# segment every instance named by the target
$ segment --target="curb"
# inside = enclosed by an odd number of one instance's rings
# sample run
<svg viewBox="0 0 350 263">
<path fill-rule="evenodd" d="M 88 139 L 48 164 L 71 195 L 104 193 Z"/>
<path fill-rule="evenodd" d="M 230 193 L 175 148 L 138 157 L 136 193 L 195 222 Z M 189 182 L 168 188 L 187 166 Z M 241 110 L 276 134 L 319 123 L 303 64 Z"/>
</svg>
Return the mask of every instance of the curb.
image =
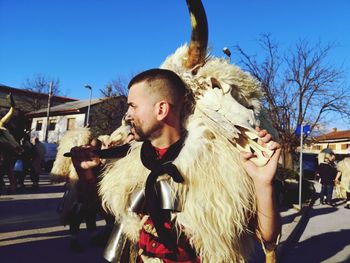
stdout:
<svg viewBox="0 0 350 263">
<path fill-rule="evenodd" d="M 290 247 L 291 245 L 295 240 L 300 232 L 300 231 L 307 221 L 308 217 L 308 214 L 310 210 L 313 206 L 315 202 L 318 198 L 318 193 L 315 191 L 308 205 L 304 206 L 301 210 L 298 216 L 294 219 L 296 222 L 294 227 L 287 238 L 282 244 L 277 247 L 276 252 L 277 262 L 282 262 L 284 256 L 286 252 Z"/>
</svg>

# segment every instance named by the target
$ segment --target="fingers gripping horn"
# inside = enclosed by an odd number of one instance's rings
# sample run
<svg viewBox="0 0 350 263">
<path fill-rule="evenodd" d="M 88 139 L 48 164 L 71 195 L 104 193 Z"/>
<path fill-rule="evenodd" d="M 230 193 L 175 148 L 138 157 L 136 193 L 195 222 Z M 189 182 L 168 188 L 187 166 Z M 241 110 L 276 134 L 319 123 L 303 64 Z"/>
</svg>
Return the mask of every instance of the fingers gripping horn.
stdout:
<svg viewBox="0 0 350 263">
<path fill-rule="evenodd" d="M 14 112 L 14 107 L 15 105 L 11 92 L 8 96 L 9 100 L 10 98 L 11 107 L 7 113 L 0 121 L 0 127 L 4 127 L 2 126 L 4 125 L 9 121 L 12 116 Z"/>
<path fill-rule="evenodd" d="M 188 7 L 190 15 L 192 28 L 191 41 L 189 45 L 188 53 L 188 57 L 186 61 L 184 66 L 188 69 L 192 69 L 204 62 L 206 56 L 208 40 L 208 25 L 206 16 L 204 8 L 200 0 L 186 0 Z"/>
</svg>

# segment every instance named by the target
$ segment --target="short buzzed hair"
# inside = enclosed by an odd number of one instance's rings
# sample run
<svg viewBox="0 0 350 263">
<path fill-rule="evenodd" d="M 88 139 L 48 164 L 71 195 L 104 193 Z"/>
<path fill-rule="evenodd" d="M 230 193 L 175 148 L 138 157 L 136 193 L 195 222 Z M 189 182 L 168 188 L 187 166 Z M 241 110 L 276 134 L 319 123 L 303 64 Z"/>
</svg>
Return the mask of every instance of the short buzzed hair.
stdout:
<svg viewBox="0 0 350 263">
<path fill-rule="evenodd" d="M 133 77 L 128 86 L 128 89 L 135 84 L 142 82 L 146 82 L 149 86 L 151 94 L 155 96 L 159 96 L 161 99 L 165 99 L 174 106 L 178 103 L 182 104 L 185 96 L 186 96 L 187 90 L 186 86 L 180 77 L 174 72 L 170 70 L 164 69 L 155 68 L 153 69 L 147 70 Z"/>
<path fill-rule="evenodd" d="M 186 121 L 187 117 L 193 112 L 195 103 L 194 98 L 192 92 L 186 85 L 180 77 L 174 72 L 170 70 L 165 69 L 153 68 L 140 73 L 132 78 L 128 86 L 128 90 L 135 84 L 142 82 L 146 82 L 148 85 L 150 94 L 156 99 L 164 99 L 168 101 L 168 103 L 172 105 L 175 112 L 179 113 L 182 121 Z"/>
</svg>

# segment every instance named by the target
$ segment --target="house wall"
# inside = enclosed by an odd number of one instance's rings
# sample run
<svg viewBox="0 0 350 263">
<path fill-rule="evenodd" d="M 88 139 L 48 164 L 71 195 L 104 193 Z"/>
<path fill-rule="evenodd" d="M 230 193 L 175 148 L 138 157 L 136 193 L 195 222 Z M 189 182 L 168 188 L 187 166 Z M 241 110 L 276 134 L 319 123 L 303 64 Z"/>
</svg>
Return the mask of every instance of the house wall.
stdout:
<svg viewBox="0 0 350 263">
<path fill-rule="evenodd" d="M 48 133 L 48 140 L 46 140 L 50 143 L 58 143 L 67 130 L 68 123 L 68 119 L 75 119 L 75 128 L 80 127 L 84 127 L 84 125 L 85 113 L 81 113 L 79 114 L 75 114 L 60 116 L 53 116 L 49 118 L 49 123 L 50 121 L 51 120 L 56 121 L 55 130 L 49 130 Z M 47 118 L 45 117 L 35 117 L 32 121 L 31 128 L 32 132 L 31 133 L 31 138 L 38 137 L 40 141 L 44 141 L 47 124 Z M 36 130 L 38 121 L 42 121 L 42 126 L 40 130 Z"/>
<path fill-rule="evenodd" d="M 48 101 L 48 96 L 47 94 L 32 92 L 24 90 L 18 89 L 2 86 L 0 86 L 0 109 L 5 111 L 9 109 L 10 105 L 6 98 L 11 91 L 13 97 L 16 104 L 16 108 L 21 110 L 25 112 L 33 111 L 34 100 L 38 101 L 37 103 L 45 107 Z M 67 102 L 74 101 L 75 99 L 53 96 L 51 100 L 51 107 Z"/>
<path fill-rule="evenodd" d="M 322 150 L 328 148 L 332 149 L 335 154 L 342 154 L 340 155 L 350 154 L 350 139 L 348 140 L 343 140 L 340 142 L 332 141 L 334 142 L 323 142 L 315 143 L 309 146 L 306 146 L 305 148 L 305 152 L 312 153 L 318 153 Z"/>
</svg>

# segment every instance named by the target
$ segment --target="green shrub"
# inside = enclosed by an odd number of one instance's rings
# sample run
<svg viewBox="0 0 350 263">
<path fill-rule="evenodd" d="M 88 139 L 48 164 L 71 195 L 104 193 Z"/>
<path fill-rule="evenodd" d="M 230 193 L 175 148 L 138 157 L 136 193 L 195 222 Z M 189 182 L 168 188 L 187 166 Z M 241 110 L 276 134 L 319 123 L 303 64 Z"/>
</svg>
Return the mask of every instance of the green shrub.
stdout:
<svg viewBox="0 0 350 263">
<path fill-rule="evenodd" d="M 285 205 L 292 204 L 298 204 L 299 200 L 299 183 L 295 181 L 291 181 L 287 180 L 284 185 L 284 200 L 283 200 Z M 302 203 L 305 203 L 310 201 L 315 191 L 313 184 L 313 183 L 307 180 L 303 180 L 302 187 Z"/>
<path fill-rule="evenodd" d="M 276 177 L 278 180 L 285 181 L 287 179 L 293 179 L 297 180 L 299 177 L 299 173 L 291 169 L 286 168 L 279 166 L 278 166 L 277 170 Z"/>
<path fill-rule="evenodd" d="M 280 166 L 277 169 L 276 177 L 277 181 L 280 181 L 282 185 L 282 189 L 278 189 L 279 201 L 280 205 L 290 205 L 298 203 L 299 195 L 299 173 L 291 169 L 284 168 Z M 302 202 L 304 203 L 310 200 L 315 190 L 312 183 L 307 180 L 309 176 L 304 176 L 302 187 Z"/>
</svg>

